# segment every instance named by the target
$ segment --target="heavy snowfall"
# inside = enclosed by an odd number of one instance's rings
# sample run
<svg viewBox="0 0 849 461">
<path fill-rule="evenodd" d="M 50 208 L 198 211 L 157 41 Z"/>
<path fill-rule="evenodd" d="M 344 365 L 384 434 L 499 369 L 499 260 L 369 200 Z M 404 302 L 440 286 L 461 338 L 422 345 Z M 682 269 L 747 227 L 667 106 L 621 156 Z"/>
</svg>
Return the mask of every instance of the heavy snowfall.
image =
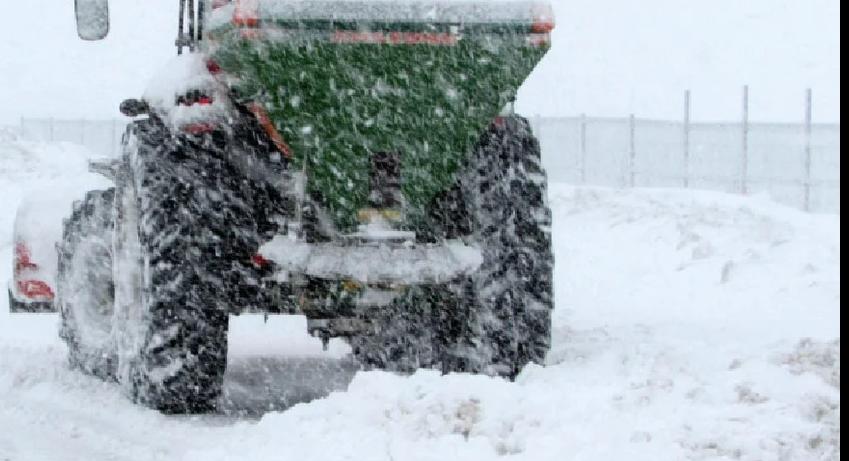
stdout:
<svg viewBox="0 0 849 461">
<path fill-rule="evenodd" d="M 840 436 L 840 216 L 808 214 L 774 203 L 767 197 L 680 190 L 591 188 L 552 183 L 549 189 L 555 256 L 555 304 L 552 347 L 544 366 L 528 365 L 514 382 L 492 377 L 420 371 L 412 375 L 356 370 L 345 344 L 334 340 L 324 352 L 318 339 L 308 337 L 302 317 L 247 315 L 232 318 L 225 390 L 216 414 L 170 417 L 130 402 L 118 387 L 69 368 L 65 344 L 57 336 L 58 317 L 53 314 L 9 314 L 5 296 L 0 297 L 0 461 L 73 460 L 605 460 L 839 460 Z M 12 226 L 18 204 L 47 192 L 75 197 L 104 181 L 86 172 L 86 161 L 94 155 L 77 146 L 26 141 L 13 129 L 0 129 L 0 281 L 11 278 Z M 58 222 L 69 210 L 55 210 Z"/>
</svg>

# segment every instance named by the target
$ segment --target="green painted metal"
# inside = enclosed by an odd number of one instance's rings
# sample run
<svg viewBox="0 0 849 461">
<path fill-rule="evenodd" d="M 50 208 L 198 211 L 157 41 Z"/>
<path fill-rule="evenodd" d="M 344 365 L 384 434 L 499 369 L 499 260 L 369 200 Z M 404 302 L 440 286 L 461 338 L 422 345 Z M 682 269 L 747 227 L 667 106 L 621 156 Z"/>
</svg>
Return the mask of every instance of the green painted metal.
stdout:
<svg viewBox="0 0 849 461">
<path fill-rule="evenodd" d="M 227 25 L 209 31 L 206 50 L 232 80 L 232 91 L 239 102 L 261 102 L 294 154 L 294 164 L 299 168 L 307 161 L 309 192 L 320 199 L 342 230 L 350 230 L 356 223 L 356 212 L 367 205 L 370 157 L 373 152 L 401 152 L 402 179 L 407 227 L 415 228 L 430 200 L 455 182 L 455 173 L 488 124 L 510 100 L 548 49 L 548 42 L 531 44 L 527 28 L 493 25 L 465 32 L 454 45 L 363 43 L 334 43 L 330 23 L 305 27 L 271 21 L 249 30 Z M 440 25 L 374 23 L 355 29 L 382 32 L 426 30 L 440 33 Z M 341 29 L 351 30 L 351 24 L 340 24 Z"/>
</svg>

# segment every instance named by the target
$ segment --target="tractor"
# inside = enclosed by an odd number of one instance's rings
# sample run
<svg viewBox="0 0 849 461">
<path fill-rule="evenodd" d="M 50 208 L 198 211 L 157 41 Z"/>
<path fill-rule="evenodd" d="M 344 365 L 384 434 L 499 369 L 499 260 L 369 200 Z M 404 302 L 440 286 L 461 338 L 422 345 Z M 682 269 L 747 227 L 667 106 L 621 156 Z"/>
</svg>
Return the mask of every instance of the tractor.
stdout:
<svg viewBox="0 0 849 461">
<path fill-rule="evenodd" d="M 61 318 L 60 335 L 68 345 L 70 363 L 85 372 L 119 383 L 132 400 L 170 414 L 215 411 L 227 368 L 228 317 L 249 312 L 306 316 L 309 333 L 325 342 L 340 337 L 350 345 L 352 358 L 363 368 L 408 373 L 422 368 L 514 378 L 529 363 L 543 364 L 550 345 L 553 302 L 551 220 L 539 143 L 526 119 L 512 112 L 517 90 L 549 49 L 554 21 L 550 5 L 527 1 L 361 0 L 179 0 L 177 55 L 151 82 L 141 98 L 122 101 L 120 111 L 129 118 L 120 157 L 91 167 L 111 179 L 115 187 L 87 192 L 63 221 L 53 303 Z M 108 0 L 75 0 L 77 31 L 82 40 L 102 40 L 109 31 Z"/>
</svg>

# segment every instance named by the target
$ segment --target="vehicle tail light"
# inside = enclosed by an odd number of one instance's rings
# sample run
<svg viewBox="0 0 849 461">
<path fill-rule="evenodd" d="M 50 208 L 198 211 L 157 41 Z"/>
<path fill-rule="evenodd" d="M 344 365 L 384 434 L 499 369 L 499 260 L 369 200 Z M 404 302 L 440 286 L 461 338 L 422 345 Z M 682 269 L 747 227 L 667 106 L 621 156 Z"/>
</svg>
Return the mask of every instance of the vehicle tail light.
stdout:
<svg viewBox="0 0 849 461">
<path fill-rule="evenodd" d="M 16 278 L 23 272 L 27 270 L 37 270 L 38 266 L 32 262 L 30 249 L 27 245 L 19 241 L 15 246 L 14 270 L 14 274 Z"/>
<path fill-rule="evenodd" d="M 52 289 L 46 282 L 35 280 L 22 280 L 16 282 L 18 292 L 25 297 L 35 301 L 49 301 L 53 299 L 55 295 Z"/>
</svg>

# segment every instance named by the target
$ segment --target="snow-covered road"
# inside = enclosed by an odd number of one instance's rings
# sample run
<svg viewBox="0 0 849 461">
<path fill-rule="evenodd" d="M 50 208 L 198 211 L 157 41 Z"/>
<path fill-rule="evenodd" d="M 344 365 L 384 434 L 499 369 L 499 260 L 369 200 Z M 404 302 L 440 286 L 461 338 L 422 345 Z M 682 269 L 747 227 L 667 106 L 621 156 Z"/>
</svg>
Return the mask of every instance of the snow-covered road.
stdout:
<svg viewBox="0 0 849 461">
<path fill-rule="evenodd" d="M 230 360 L 222 415 L 168 417 L 129 403 L 117 387 L 68 369 L 55 315 L 7 315 L 5 292 L 0 299 L 0 461 L 81 460 L 592 460 L 674 460 L 697 459 L 789 460 L 839 459 L 839 297 L 839 216 L 807 215 L 762 198 L 677 190 L 610 190 L 553 185 L 549 194 L 554 216 L 556 299 L 554 342 L 546 367 L 528 367 L 515 383 L 481 376 L 448 375 L 425 371 L 406 377 L 379 372 L 357 372 L 346 357 L 346 345 L 334 342 L 325 354 L 317 341 L 306 336 L 303 318 L 240 317 L 232 320 Z M 69 145 L 47 145 L 24 142 L 0 128 L 0 281 L 10 278 L 11 219 L 25 188 L 68 182 L 83 187 L 95 179 L 83 174 L 86 153 Z"/>
</svg>

